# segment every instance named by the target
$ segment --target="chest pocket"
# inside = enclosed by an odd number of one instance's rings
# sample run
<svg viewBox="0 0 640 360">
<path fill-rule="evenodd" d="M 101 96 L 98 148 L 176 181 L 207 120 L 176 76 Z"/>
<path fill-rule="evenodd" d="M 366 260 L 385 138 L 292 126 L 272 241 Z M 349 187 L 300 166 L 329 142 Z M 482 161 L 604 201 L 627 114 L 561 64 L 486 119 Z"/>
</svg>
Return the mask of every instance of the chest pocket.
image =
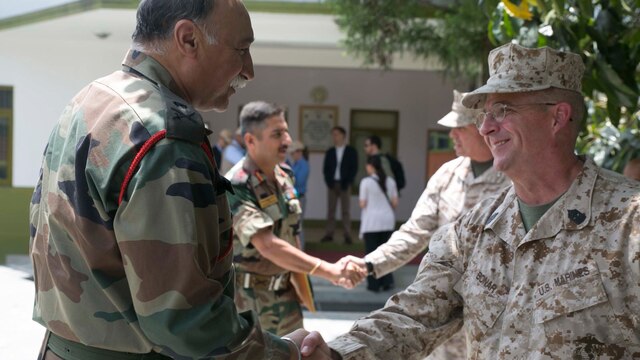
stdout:
<svg viewBox="0 0 640 360">
<path fill-rule="evenodd" d="M 466 272 L 454 288 L 461 295 L 464 300 L 464 315 L 465 327 L 472 340 L 472 345 L 475 345 L 484 338 L 486 333 L 493 328 L 505 309 L 507 296 L 499 294 L 498 289 L 499 285 L 495 283 L 492 279 L 482 277 L 481 272 L 476 271 L 472 272 Z M 473 349 L 469 349 L 469 354 L 473 353 Z"/>
<path fill-rule="evenodd" d="M 626 342 L 620 330 L 621 327 L 610 303 L 599 272 L 596 267 L 589 267 L 589 275 L 563 285 L 557 286 L 535 302 L 533 313 L 533 335 L 531 341 L 535 342 L 542 341 L 542 343 L 530 344 L 537 348 L 545 347 L 551 344 L 560 344 L 568 351 L 563 355 L 571 357 L 584 353 L 592 355 L 605 355 L 625 348 L 618 345 Z"/>
</svg>

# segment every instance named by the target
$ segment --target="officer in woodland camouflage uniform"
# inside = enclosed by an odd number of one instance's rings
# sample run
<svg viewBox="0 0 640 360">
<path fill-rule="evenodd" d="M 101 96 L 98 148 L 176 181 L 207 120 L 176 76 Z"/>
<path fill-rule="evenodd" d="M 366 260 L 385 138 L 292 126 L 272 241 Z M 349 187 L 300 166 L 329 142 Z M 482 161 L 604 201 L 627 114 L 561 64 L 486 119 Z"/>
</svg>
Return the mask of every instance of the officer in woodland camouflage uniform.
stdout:
<svg viewBox="0 0 640 360">
<path fill-rule="evenodd" d="M 228 195 L 234 218 L 234 261 L 236 265 L 236 304 L 239 310 L 254 310 L 258 315 L 262 328 L 279 335 L 287 333 L 302 326 L 302 313 L 295 291 L 290 282 L 292 271 L 320 276 L 349 288 L 362 279 L 365 273 L 346 268 L 342 262 L 331 264 L 306 254 L 298 248 L 298 230 L 301 207 L 294 190 L 293 171 L 284 163 L 291 140 L 283 109 L 272 104 L 256 100 L 244 106 L 240 116 L 243 136 L 247 149 L 247 156 L 233 167 L 226 175 L 233 185 L 234 193 Z"/>
<path fill-rule="evenodd" d="M 254 38 L 248 13 L 239 0 L 181 1 L 145 0 L 140 4 L 133 47 L 126 56 L 121 70 L 93 82 L 78 93 L 66 108 L 51 135 L 45 151 L 40 177 L 30 205 L 31 248 L 36 290 L 33 318 L 48 329 L 39 359 L 202 359 L 214 356 L 227 359 L 297 359 L 298 353 L 294 344 L 262 331 L 253 313 L 237 314 L 233 300 L 231 218 L 225 194 L 231 186 L 215 169 L 199 110 L 226 109 L 231 93 L 255 74 L 248 49 Z"/>
<path fill-rule="evenodd" d="M 349 258 L 361 267 L 368 268 L 371 273 L 378 278 L 390 273 L 404 265 L 427 248 L 432 235 L 440 227 L 455 220 L 483 199 L 496 194 L 510 184 L 507 177 L 492 167 L 493 158 L 489 149 L 475 124 L 475 117 L 480 111 L 466 108 L 461 103 L 463 94 L 454 89 L 453 94 L 454 98 L 451 111 L 438 121 L 439 124 L 451 128 L 450 135 L 453 141 L 457 158 L 446 163 L 430 178 L 426 188 L 417 203 L 409 220 L 393 233 L 388 242 L 379 247 L 373 252 L 366 255 L 363 259 Z M 436 349 L 429 359 L 464 359 L 466 355 L 463 335 L 461 333 Z"/>
<path fill-rule="evenodd" d="M 514 184 L 494 198 L 486 199 L 456 221 L 439 229 L 433 236 L 414 283 L 408 289 L 391 297 L 384 308 L 356 322 L 350 332 L 330 342 L 334 359 L 413 359 L 428 353 L 464 325 L 469 359 L 632 359 L 640 353 L 640 192 L 638 183 L 599 167 L 591 160 L 574 154 L 574 146 L 584 114 L 584 102 L 580 91 L 584 65 L 579 55 L 547 48 L 531 49 L 508 43 L 489 54 L 490 77 L 486 85 L 465 96 L 462 103 L 469 107 L 483 107 L 486 111 L 476 121 L 494 156 L 494 166 L 510 178 Z"/>
</svg>

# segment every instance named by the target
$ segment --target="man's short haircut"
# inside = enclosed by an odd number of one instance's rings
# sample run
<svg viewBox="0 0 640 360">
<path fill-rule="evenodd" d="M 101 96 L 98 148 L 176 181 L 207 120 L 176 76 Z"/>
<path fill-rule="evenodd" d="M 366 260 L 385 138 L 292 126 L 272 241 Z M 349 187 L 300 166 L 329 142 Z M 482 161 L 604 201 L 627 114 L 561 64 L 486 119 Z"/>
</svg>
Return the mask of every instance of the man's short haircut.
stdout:
<svg viewBox="0 0 640 360">
<path fill-rule="evenodd" d="M 556 88 L 549 88 L 551 89 L 540 90 L 535 92 L 536 101 L 553 103 L 564 102 L 571 104 L 572 111 L 571 118 L 574 124 L 573 125 L 576 131 L 579 131 L 580 127 L 586 116 L 586 108 L 583 95 L 577 92 Z"/>
<path fill-rule="evenodd" d="M 334 126 L 331 130 L 332 133 L 335 129 L 335 131 L 339 131 L 343 136 L 346 136 L 346 129 L 341 126 Z"/>
<path fill-rule="evenodd" d="M 175 26 L 178 21 L 184 19 L 190 20 L 202 27 L 208 39 L 209 43 L 215 43 L 213 29 L 207 29 L 205 20 L 212 13 L 214 6 L 214 0 L 142 0 L 138 8 L 136 18 L 137 18 L 136 27 L 133 33 L 132 37 L 136 47 L 157 52 L 162 52 L 165 50 L 160 43 L 171 38 Z"/>
<path fill-rule="evenodd" d="M 247 104 L 243 107 L 240 116 L 241 127 L 243 138 L 246 133 L 250 133 L 256 136 L 259 136 L 259 131 L 265 128 L 266 120 L 274 116 L 282 115 L 284 113 L 284 109 L 278 105 L 262 101 L 255 101 Z"/>
<path fill-rule="evenodd" d="M 379 136 L 375 135 L 372 135 L 368 137 L 367 140 L 369 140 L 370 144 L 376 145 L 378 149 L 381 149 L 382 147 L 382 142 Z"/>
</svg>

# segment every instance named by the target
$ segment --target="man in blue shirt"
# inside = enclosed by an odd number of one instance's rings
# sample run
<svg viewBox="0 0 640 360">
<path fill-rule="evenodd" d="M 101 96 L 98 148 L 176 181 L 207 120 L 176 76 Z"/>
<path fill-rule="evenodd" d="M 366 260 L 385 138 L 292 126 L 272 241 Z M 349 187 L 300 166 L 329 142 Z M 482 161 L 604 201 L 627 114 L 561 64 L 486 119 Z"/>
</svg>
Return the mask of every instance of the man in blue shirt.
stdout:
<svg viewBox="0 0 640 360">
<path fill-rule="evenodd" d="M 310 170 L 308 161 L 305 155 L 305 145 L 299 141 L 294 141 L 289 148 L 290 156 L 289 163 L 294 173 L 295 181 L 294 186 L 299 198 L 302 209 L 302 213 L 300 217 L 300 232 L 299 234 L 301 249 L 304 249 L 304 243 L 303 222 L 304 214 L 306 207 L 306 195 L 307 182 Z"/>
</svg>

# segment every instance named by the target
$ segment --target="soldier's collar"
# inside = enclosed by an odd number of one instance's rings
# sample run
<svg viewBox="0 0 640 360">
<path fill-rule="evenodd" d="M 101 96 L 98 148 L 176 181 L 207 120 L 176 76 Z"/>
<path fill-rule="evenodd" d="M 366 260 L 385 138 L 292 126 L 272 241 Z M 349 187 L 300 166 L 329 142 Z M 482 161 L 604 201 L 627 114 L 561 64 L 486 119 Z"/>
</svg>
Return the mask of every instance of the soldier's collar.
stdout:
<svg viewBox="0 0 640 360">
<path fill-rule="evenodd" d="M 251 157 L 247 155 L 244 162 L 243 167 L 244 170 L 255 178 L 260 182 L 267 181 L 267 175 L 263 173 L 256 163 Z M 286 180 L 286 173 L 279 167 L 281 166 L 276 165 L 275 170 L 274 168 L 276 181 L 278 182 L 278 185 L 283 186 Z"/>
<path fill-rule="evenodd" d="M 516 239 L 522 237 L 522 242 L 510 238 L 514 236 L 513 229 L 515 218 L 520 219 L 517 198 L 513 186 L 509 191 L 503 202 L 488 218 L 485 225 L 485 229 L 492 229 L 505 241 L 516 246 L 534 240 L 553 237 L 563 230 L 580 230 L 589 224 L 591 217 L 591 203 L 596 180 L 598 176 L 598 168 L 592 160 L 583 158 L 584 165 L 582 170 L 565 193 L 543 216 L 525 236 L 522 226 L 518 226 Z M 538 226 L 543 221 L 545 226 Z M 550 221 L 547 219 L 555 219 Z"/>
<path fill-rule="evenodd" d="M 123 60 L 122 64 L 126 71 L 131 69 L 136 73 L 146 78 L 154 83 L 165 87 L 169 89 L 173 92 L 176 92 L 176 85 L 171 75 L 167 69 L 152 57 L 137 50 L 130 49 Z"/>
</svg>

